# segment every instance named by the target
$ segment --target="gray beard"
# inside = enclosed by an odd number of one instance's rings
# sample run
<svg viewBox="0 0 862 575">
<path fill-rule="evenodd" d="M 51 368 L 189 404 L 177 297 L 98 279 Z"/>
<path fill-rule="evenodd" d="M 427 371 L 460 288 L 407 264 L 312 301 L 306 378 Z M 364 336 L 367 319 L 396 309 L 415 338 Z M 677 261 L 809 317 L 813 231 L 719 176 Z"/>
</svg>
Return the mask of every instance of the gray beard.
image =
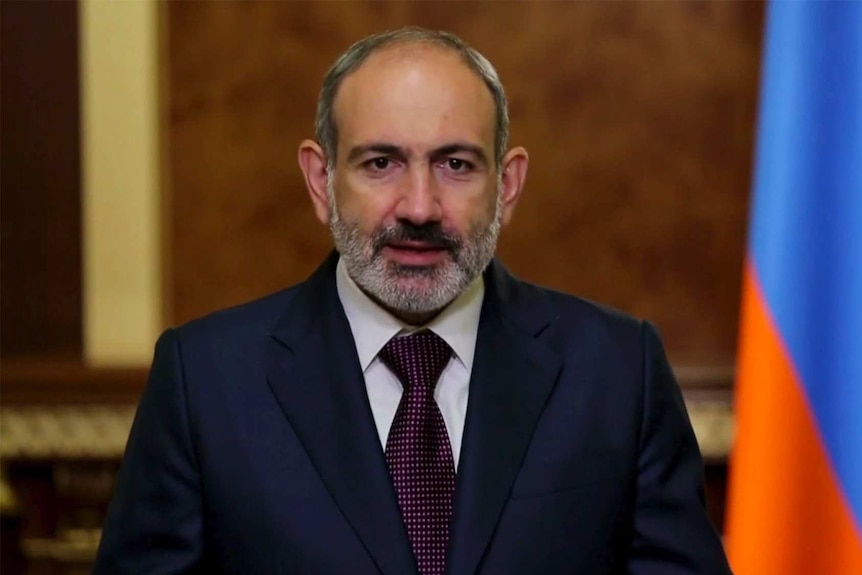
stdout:
<svg viewBox="0 0 862 575">
<path fill-rule="evenodd" d="M 360 288 L 392 311 L 420 314 L 439 311 L 459 296 L 484 270 L 494 256 L 501 227 L 502 213 L 502 196 L 498 191 L 494 217 L 488 226 L 474 226 L 466 237 L 441 231 L 443 241 L 449 246 L 447 260 L 435 266 L 424 268 L 404 266 L 384 260 L 381 251 L 387 240 L 403 235 L 402 224 L 395 223 L 376 230 L 370 237 L 363 234 L 356 222 L 341 220 L 335 201 L 331 179 L 327 184 L 330 212 L 330 230 L 335 244 L 350 276 Z"/>
</svg>

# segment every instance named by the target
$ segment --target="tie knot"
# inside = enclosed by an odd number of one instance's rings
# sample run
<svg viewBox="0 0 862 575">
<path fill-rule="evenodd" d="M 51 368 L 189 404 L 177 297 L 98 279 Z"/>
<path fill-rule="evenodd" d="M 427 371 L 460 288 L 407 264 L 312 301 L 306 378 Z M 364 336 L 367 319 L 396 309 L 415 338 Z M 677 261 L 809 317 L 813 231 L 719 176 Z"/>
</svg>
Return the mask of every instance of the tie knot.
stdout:
<svg viewBox="0 0 862 575">
<path fill-rule="evenodd" d="M 398 378 L 406 390 L 416 387 L 426 390 L 433 390 L 452 354 L 452 350 L 446 342 L 432 331 L 427 330 L 412 335 L 392 338 L 382 349 L 379 354 L 381 360 Z"/>
</svg>

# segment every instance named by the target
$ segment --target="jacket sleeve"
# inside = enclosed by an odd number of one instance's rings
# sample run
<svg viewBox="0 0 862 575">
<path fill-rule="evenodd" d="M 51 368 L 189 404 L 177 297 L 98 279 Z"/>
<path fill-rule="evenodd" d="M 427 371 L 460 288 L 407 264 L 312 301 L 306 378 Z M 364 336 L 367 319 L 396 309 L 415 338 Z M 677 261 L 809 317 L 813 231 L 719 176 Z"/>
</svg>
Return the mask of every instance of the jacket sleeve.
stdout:
<svg viewBox="0 0 862 575">
<path fill-rule="evenodd" d="M 179 342 L 176 332 L 169 330 L 162 335 L 156 345 L 155 354 L 147 385 L 140 402 L 114 488 L 94 569 L 94 574 L 169 574 L 198 572 L 203 550 L 203 526 L 200 476 L 190 433 L 186 392 Z"/>
<path fill-rule="evenodd" d="M 631 575 L 726 575 L 730 572 L 721 541 L 706 513 L 704 502 L 703 469 L 699 450 L 680 391 L 676 383 L 658 336 L 651 324 L 645 323 L 642 330 L 643 342 L 643 375 L 644 379 L 643 412 L 640 435 L 633 532 L 629 553 L 627 569 Z"/>
</svg>

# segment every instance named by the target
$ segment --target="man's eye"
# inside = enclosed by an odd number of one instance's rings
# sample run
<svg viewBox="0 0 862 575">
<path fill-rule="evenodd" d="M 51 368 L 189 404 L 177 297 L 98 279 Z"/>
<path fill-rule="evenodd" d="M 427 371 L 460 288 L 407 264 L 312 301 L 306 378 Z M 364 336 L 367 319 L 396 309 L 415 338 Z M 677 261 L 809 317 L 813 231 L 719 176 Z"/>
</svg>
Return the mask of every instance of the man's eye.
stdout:
<svg viewBox="0 0 862 575">
<path fill-rule="evenodd" d="M 390 159 L 385 157 L 378 157 L 370 160 L 369 165 L 373 169 L 381 171 L 387 169 L 391 164 Z"/>
<path fill-rule="evenodd" d="M 471 167 L 470 163 L 465 160 L 458 158 L 448 158 L 446 161 L 446 167 L 451 170 L 457 172 L 467 171 Z"/>
</svg>

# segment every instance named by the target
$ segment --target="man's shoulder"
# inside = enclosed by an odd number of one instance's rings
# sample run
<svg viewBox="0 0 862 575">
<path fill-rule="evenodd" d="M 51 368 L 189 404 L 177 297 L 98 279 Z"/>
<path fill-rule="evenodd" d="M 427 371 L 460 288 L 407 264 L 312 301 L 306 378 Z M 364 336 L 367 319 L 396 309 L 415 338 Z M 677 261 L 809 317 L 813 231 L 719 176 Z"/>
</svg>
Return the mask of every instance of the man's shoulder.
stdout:
<svg viewBox="0 0 862 575">
<path fill-rule="evenodd" d="M 647 341 L 655 332 L 654 327 L 648 322 L 611 306 L 558 290 L 522 282 L 521 288 L 535 309 L 540 309 L 546 320 L 533 325 L 540 330 L 534 335 L 563 357 L 591 357 L 594 362 L 606 365 L 615 365 L 621 369 L 629 370 L 637 367 L 639 360 L 643 355 Z"/>
<path fill-rule="evenodd" d="M 298 284 L 241 304 L 214 311 L 177 326 L 175 330 L 183 339 L 192 338 L 227 338 L 266 334 L 284 314 L 302 284 Z"/>
<path fill-rule="evenodd" d="M 564 325 L 577 325 L 584 324 L 601 325 L 616 330 L 640 330 L 645 322 L 640 318 L 607 304 L 598 302 L 591 299 L 521 280 L 517 280 L 519 288 L 529 301 L 533 301 L 548 308 L 554 319 L 554 323 L 560 323 Z"/>
</svg>

